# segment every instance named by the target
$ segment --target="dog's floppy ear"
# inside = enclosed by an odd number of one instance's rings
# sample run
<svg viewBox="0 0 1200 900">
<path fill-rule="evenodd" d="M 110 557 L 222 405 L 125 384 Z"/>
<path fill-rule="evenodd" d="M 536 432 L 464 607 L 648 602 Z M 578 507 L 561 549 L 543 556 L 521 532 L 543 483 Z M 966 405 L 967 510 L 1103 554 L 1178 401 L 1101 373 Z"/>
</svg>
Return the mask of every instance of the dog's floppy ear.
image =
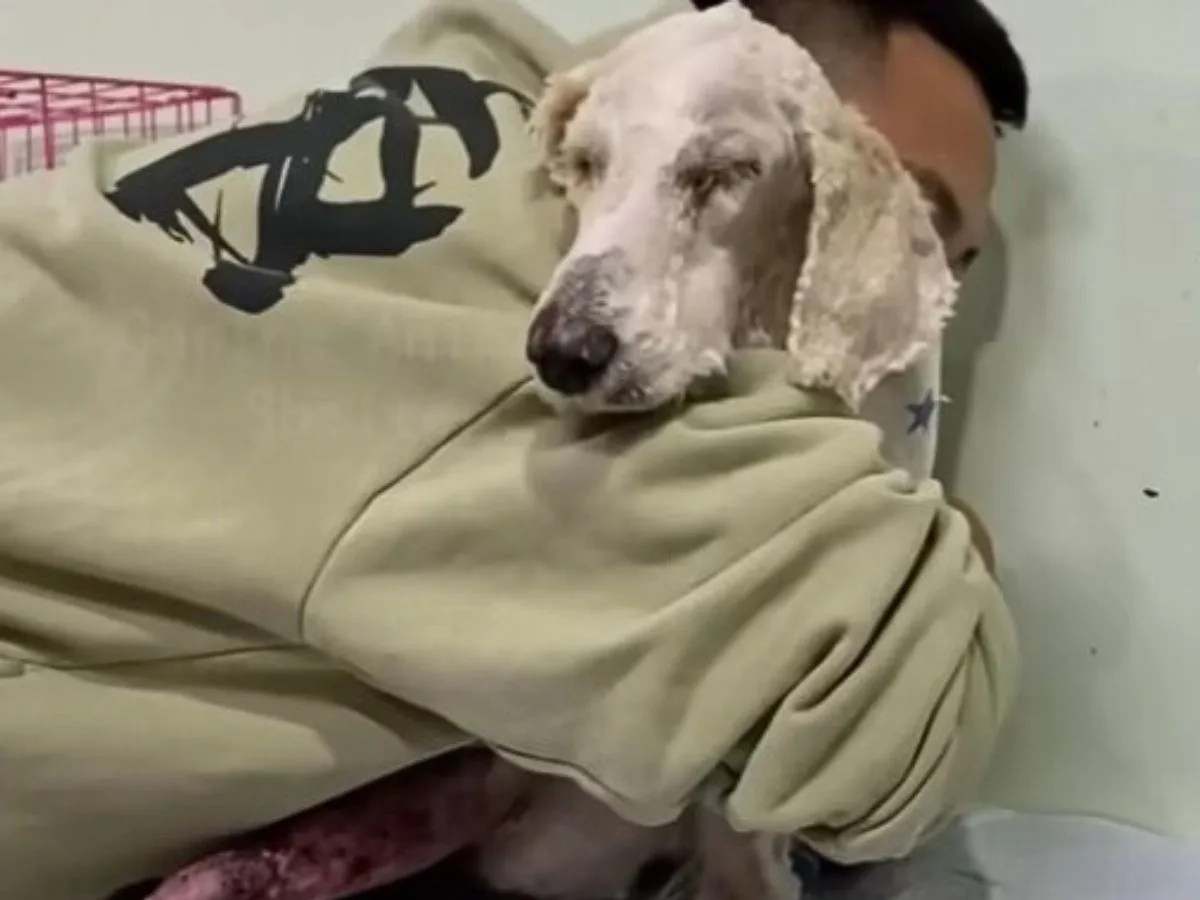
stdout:
<svg viewBox="0 0 1200 900">
<path fill-rule="evenodd" d="M 888 143 L 859 112 L 838 100 L 815 62 L 801 49 L 792 76 L 786 79 L 785 106 L 810 170 L 813 195 L 806 256 L 796 288 L 788 339 L 793 380 L 802 386 L 832 389 L 856 413 L 864 397 L 888 375 L 908 368 L 925 350 L 936 345 L 958 294 L 958 285 L 948 265 L 926 201 Z"/>
<path fill-rule="evenodd" d="M 538 165 L 549 177 L 552 183 L 562 186 L 562 163 L 560 149 L 569 124 L 581 104 L 587 96 L 594 76 L 595 63 L 587 62 L 567 71 L 550 75 L 546 80 L 545 87 L 530 116 L 529 128 L 538 156 Z"/>
</svg>

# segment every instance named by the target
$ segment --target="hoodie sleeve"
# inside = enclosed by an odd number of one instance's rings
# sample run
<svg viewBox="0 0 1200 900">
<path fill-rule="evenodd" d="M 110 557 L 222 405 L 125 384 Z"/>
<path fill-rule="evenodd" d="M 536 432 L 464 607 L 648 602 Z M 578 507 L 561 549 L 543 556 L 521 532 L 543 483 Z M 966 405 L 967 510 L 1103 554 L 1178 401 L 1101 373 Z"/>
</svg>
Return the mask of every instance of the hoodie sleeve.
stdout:
<svg viewBox="0 0 1200 900">
<path fill-rule="evenodd" d="M 726 814 L 741 829 L 796 833 L 829 858 L 849 862 L 902 855 L 968 797 L 988 757 L 1013 695 L 1017 657 L 1012 620 L 970 539 L 966 520 L 947 505 L 936 482 L 919 482 L 882 464 L 877 429 L 839 415 L 824 400 L 786 385 L 773 354 L 750 354 L 736 362 L 732 394 L 669 419 L 583 433 L 545 414 L 535 396 L 520 388 L 463 431 L 421 467 L 379 495 L 347 532 L 314 586 L 304 621 L 306 639 L 390 693 L 437 712 L 525 766 L 571 777 L 631 819 L 649 824 L 669 819 L 710 778 L 731 775 Z"/>
</svg>

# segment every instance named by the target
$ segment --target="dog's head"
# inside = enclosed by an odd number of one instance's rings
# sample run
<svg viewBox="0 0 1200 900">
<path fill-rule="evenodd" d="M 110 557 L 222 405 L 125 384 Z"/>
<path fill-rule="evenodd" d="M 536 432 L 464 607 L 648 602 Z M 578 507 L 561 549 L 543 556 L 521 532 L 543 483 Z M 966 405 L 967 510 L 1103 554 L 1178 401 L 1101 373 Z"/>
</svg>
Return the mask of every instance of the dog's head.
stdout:
<svg viewBox="0 0 1200 900">
<path fill-rule="evenodd" d="M 721 373 L 732 347 L 758 340 L 790 350 L 797 383 L 834 390 L 853 408 L 887 374 L 903 369 L 936 340 L 957 291 L 924 201 L 884 139 L 856 112 L 840 103 L 810 56 L 789 38 L 731 2 L 707 12 L 675 15 L 635 34 L 606 56 L 550 78 L 531 125 L 545 171 L 578 212 L 578 235 L 534 311 L 526 350 L 540 382 L 553 399 L 586 412 L 647 410 L 684 395 L 698 382 Z"/>
</svg>

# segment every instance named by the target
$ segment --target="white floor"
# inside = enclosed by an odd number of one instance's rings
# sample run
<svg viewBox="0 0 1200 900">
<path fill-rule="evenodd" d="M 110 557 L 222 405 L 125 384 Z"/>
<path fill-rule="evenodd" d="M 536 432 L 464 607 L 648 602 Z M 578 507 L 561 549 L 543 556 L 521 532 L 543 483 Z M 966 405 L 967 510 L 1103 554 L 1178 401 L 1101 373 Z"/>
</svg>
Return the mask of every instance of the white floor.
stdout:
<svg viewBox="0 0 1200 900">
<path fill-rule="evenodd" d="M 1028 57 L 1035 86 L 1035 120 L 1027 134 L 1006 141 L 997 240 L 972 283 L 952 354 L 949 475 L 959 493 L 978 505 L 995 530 L 1008 591 L 1022 623 L 1028 660 L 1026 693 L 987 793 L 988 799 L 1020 806 L 1104 813 L 1200 840 L 1200 336 L 1200 151 L 1200 71 L 1193 46 L 1200 31 L 1200 4 L 1169 0 L 1101 4 L 1092 0 L 994 0 Z M 222 83 L 240 89 L 252 104 L 299 86 L 331 82 L 365 56 L 416 4 L 402 0 L 207 0 L 106 0 L 102 16 L 85 0 L 7 0 L 0 8 L 0 66 Z M 648 7 L 648 0 L 526 0 L 530 6 L 574 37 Z"/>
</svg>

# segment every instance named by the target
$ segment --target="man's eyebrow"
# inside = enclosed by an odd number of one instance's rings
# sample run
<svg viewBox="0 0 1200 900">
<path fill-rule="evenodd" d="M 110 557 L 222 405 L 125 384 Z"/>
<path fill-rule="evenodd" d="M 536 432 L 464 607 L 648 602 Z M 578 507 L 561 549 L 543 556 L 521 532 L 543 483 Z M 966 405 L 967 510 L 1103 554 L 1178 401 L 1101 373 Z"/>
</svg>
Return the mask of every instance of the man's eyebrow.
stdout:
<svg viewBox="0 0 1200 900">
<path fill-rule="evenodd" d="M 963 227 L 964 217 L 960 205 L 944 180 L 935 172 L 923 167 L 908 165 L 907 169 L 934 208 L 935 227 L 945 240 L 956 233 Z"/>
</svg>

